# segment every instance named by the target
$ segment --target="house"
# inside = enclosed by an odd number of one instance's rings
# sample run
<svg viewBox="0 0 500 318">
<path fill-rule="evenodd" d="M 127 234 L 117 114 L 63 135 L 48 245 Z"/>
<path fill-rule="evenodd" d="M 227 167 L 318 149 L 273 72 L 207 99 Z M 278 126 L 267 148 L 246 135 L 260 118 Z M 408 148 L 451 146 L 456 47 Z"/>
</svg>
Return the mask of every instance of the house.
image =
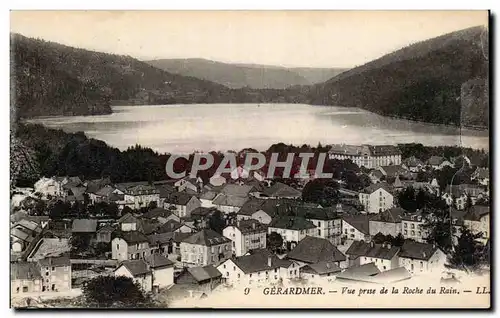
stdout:
<svg viewBox="0 0 500 318">
<path fill-rule="evenodd" d="M 477 234 L 482 233 L 481 240 L 483 244 L 489 239 L 490 235 L 490 206 L 474 205 L 476 206 L 471 207 L 469 211 L 465 214 L 464 219 L 464 225 L 471 230 L 472 233 Z"/>
<path fill-rule="evenodd" d="M 383 165 L 397 165 L 401 164 L 401 151 L 395 146 L 387 145 L 377 146 L 363 145 L 359 146 L 347 145 L 341 144 L 343 145 L 331 145 L 331 148 L 328 153 L 329 155 L 329 159 L 333 159 L 344 160 L 349 159 L 354 163 L 360 167 L 362 166 L 369 169 L 375 169 Z"/>
<path fill-rule="evenodd" d="M 232 241 L 210 229 L 204 229 L 184 239 L 180 244 L 181 254 L 181 262 L 186 266 L 202 266 L 216 264 L 225 260 L 231 256 L 232 252 Z"/>
<path fill-rule="evenodd" d="M 134 209 L 139 209 L 143 207 L 147 207 L 154 203 L 157 207 L 160 202 L 160 192 L 155 186 L 151 185 L 146 182 L 134 182 L 132 183 L 125 183 L 115 184 L 116 188 L 123 192 L 124 196 L 124 200 L 126 205 Z"/>
<path fill-rule="evenodd" d="M 277 213 L 280 215 L 293 215 L 304 218 L 314 224 L 317 232 L 314 236 L 327 239 L 335 245 L 339 245 L 341 241 L 342 220 L 337 212 L 337 207 L 333 208 L 324 208 L 310 207 L 302 205 L 293 205 L 285 203 L 277 206 Z"/>
<path fill-rule="evenodd" d="M 174 183 L 174 186 L 177 190 L 179 192 L 190 190 L 192 191 L 190 192 L 198 193 L 203 186 L 203 181 L 200 177 L 194 178 L 192 178 L 188 176 L 185 177 L 179 180 Z"/>
<path fill-rule="evenodd" d="M 486 168 L 477 167 L 471 177 L 472 180 L 475 180 L 480 184 L 484 186 L 489 186 L 489 174 L 490 176 L 489 170 L 490 169 Z"/>
<path fill-rule="evenodd" d="M 130 213 L 126 213 L 126 214 L 119 218 L 117 222 L 119 224 L 121 231 L 137 231 L 139 228 L 139 219 Z"/>
<path fill-rule="evenodd" d="M 67 190 L 73 187 L 77 187 L 83 184 L 79 177 L 57 177 L 47 178 L 43 177 L 34 184 L 34 189 L 35 193 L 41 193 L 42 198 L 55 197 L 67 197 Z"/>
<path fill-rule="evenodd" d="M 86 193 L 88 194 L 90 202 L 93 204 L 100 202 L 112 202 L 116 200 L 119 195 L 121 200 L 124 200 L 124 192 L 120 190 L 110 184 L 107 184 L 100 188 L 93 187 L 91 188 L 87 187 Z"/>
<path fill-rule="evenodd" d="M 11 296 L 14 297 L 24 293 L 32 293 L 41 292 L 42 288 L 42 283 L 43 279 L 39 268 L 36 263 L 28 262 L 10 262 L 10 276 Z"/>
<path fill-rule="evenodd" d="M 346 260 L 346 256 L 342 253 L 328 240 L 321 238 L 307 236 L 298 243 L 296 247 L 287 254 L 286 258 L 294 261 L 301 266 L 310 264 L 327 263 L 332 263 L 342 268 L 346 267 L 344 263 Z"/>
<path fill-rule="evenodd" d="M 300 268 L 300 274 L 301 278 L 310 280 L 319 279 L 334 279 L 337 274 L 341 273 L 342 269 L 335 263 L 331 262 L 318 262 L 320 263 L 309 264 L 304 266 Z"/>
<path fill-rule="evenodd" d="M 138 259 L 134 260 L 126 260 L 120 263 L 120 264 L 114 271 L 115 278 L 122 276 L 131 278 L 135 282 L 146 292 L 151 292 L 153 288 L 153 277 L 152 272 L 148 266 L 148 264 L 142 259 Z"/>
<path fill-rule="evenodd" d="M 10 243 L 11 251 L 15 253 L 20 253 L 25 251 L 33 244 L 37 242 L 35 241 L 39 238 L 42 231 L 42 227 L 38 224 L 34 222 L 24 219 L 23 219 L 13 224 L 10 230 Z"/>
<path fill-rule="evenodd" d="M 453 164 L 449 161 L 444 158 L 445 157 L 437 156 L 431 156 L 427 161 L 427 165 L 436 170 L 440 170 L 447 166 L 449 167 L 453 167 Z"/>
<path fill-rule="evenodd" d="M 348 241 L 355 240 L 361 241 L 362 240 L 366 241 L 370 241 L 369 222 L 371 216 L 367 215 L 359 214 L 357 215 L 346 215 L 342 216 L 342 232 L 343 230 L 342 237 L 343 241 L 348 240 Z"/>
<path fill-rule="evenodd" d="M 175 187 L 170 183 L 159 183 L 155 182 L 154 185 L 155 187 L 159 192 L 160 201 L 159 202 L 158 207 L 164 207 L 166 198 L 168 198 L 172 193 L 177 192 Z"/>
<path fill-rule="evenodd" d="M 183 240 L 192 235 L 192 233 L 172 232 L 168 232 L 166 233 L 154 234 L 147 236 L 149 243 L 150 248 L 152 249 L 152 253 L 158 253 L 162 255 L 169 256 L 173 255 L 176 259 L 180 260 L 181 254 L 180 249 L 180 245 Z"/>
<path fill-rule="evenodd" d="M 354 241 L 350 246 L 345 253 L 348 258 L 349 267 L 352 266 L 358 266 L 371 263 L 374 263 L 380 271 L 390 270 L 399 267 L 398 253 L 401 248 L 393 246 L 389 243 L 379 244 L 375 244 L 374 242 Z"/>
<path fill-rule="evenodd" d="M 227 179 L 219 174 L 216 175 L 213 175 L 213 176 L 209 178 L 209 184 L 213 185 L 214 186 L 221 186 L 225 184 Z"/>
<path fill-rule="evenodd" d="M 145 261 L 152 273 L 152 284 L 153 288 L 164 288 L 170 286 L 174 283 L 174 263 L 164 256 L 159 254 L 152 254 L 146 257 Z"/>
<path fill-rule="evenodd" d="M 137 231 L 128 231 L 124 232 L 116 232 L 116 237 L 112 241 L 111 249 L 112 251 L 112 258 L 119 261 L 130 260 L 143 259 L 151 254 L 151 250 L 149 244 L 148 238 L 142 233 Z"/>
<path fill-rule="evenodd" d="M 109 243 L 111 242 L 112 237 L 111 237 L 113 232 L 115 231 L 115 228 L 109 225 L 104 225 L 106 226 L 103 226 L 97 230 L 96 241 L 96 242 Z"/>
<path fill-rule="evenodd" d="M 43 237 L 34 245 L 33 249 L 26 250 L 27 254 L 26 259 L 30 262 L 36 262 L 39 260 L 48 258 L 52 257 L 56 257 L 63 256 L 69 253 L 71 248 L 68 238 L 60 238 L 62 237 L 54 238 L 49 238 Z"/>
<path fill-rule="evenodd" d="M 279 200 L 271 199 L 266 199 L 254 198 L 252 197 L 244 203 L 240 210 L 238 211 L 237 216 L 238 220 L 253 219 L 258 221 L 263 224 L 269 224 L 276 215 L 276 207 L 279 203 Z"/>
<path fill-rule="evenodd" d="M 397 207 L 393 207 L 376 215 L 369 220 L 369 235 L 374 236 L 379 233 L 385 235 L 390 235 L 394 237 L 401 233 L 401 215 L 406 212 L 404 209 Z"/>
<path fill-rule="evenodd" d="M 49 257 L 38 260 L 38 265 L 40 269 L 41 274 L 43 278 L 42 283 L 42 292 L 47 291 L 54 291 L 59 292 L 70 291 L 72 287 L 71 281 L 72 277 L 71 270 L 71 265 L 70 260 L 68 256 L 61 256 L 57 257 Z"/>
<path fill-rule="evenodd" d="M 247 197 L 237 196 L 220 193 L 217 196 L 213 201 L 214 206 L 219 210 L 227 214 L 231 213 L 238 212 L 244 204 L 248 199 Z"/>
<path fill-rule="evenodd" d="M 404 238 L 413 240 L 417 242 L 425 243 L 430 231 L 430 230 L 424 227 L 426 220 L 422 215 L 420 211 L 416 213 L 403 213 L 401 216 L 401 227 L 402 233 Z"/>
<path fill-rule="evenodd" d="M 268 226 L 268 233 L 270 234 L 274 232 L 280 234 L 283 239 L 283 247 L 289 250 L 293 249 L 298 243 L 307 236 L 317 236 L 317 231 L 316 226 L 311 222 L 302 217 L 292 216 L 276 216 Z"/>
<path fill-rule="evenodd" d="M 237 257 L 244 255 L 250 250 L 266 248 L 266 241 L 267 227 L 255 220 L 251 219 L 249 220 L 244 220 L 236 221 L 236 223 L 228 226 L 223 230 L 223 235 L 232 241 L 232 248 L 233 254 Z"/>
<path fill-rule="evenodd" d="M 298 278 L 300 274 L 298 265 L 294 261 L 280 259 L 266 250 L 259 250 L 251 254 L 235 258 L 231 258 L 216 267 L 221 272 L 226 283 L 233 284 L 255 285 L 261 283 L 276 283 L 282 280 Z"/>
<path fill-rule="evenodd" d="M 181 285 L 190 289 L 205 292 L 210 292 L 222 283 L 222 273 L 216 268 L 212 265 L 203 266 L 193 267 L 184 268 L 180 274 L 176 277 L 175 282 L 176 285 Z"/>
<path fill-rule="evenodd" d="M 164 207 L 170 210 L 177 216 L 180 218 L 189 217 L 192 211 L 197 208 L 201 207 L 201 203 L 199 199 L 195 196 L 191 194 L 184 192 L 173 192 L 170 196 L 166 198 L 164 203 Z"/>
<path fill-rule="evenodd" d="M 170 232 L 174 233 L 176 232 L 185 233 L 192 233 L 196 231 L 196 228 L 185 223 L 181 223 L 174 220 L 170 220 L 165 223 L 159 226 L 155 231 L 157 234 Z"/>
<path fill-rule="evenodd" d="M 268 188 L 264 189 L 265 190 L 261 193 L 260 197 L 269 198 L 274 198 L 276 199 L 281 198 L 296 199 L 301 198 L 302 194 L 299 190 L 293 188 L 285 184 L 280 182 L 276 182 L 275 184 Z"/>
<path fill-rule="evenodd" d="M 399 266 L 405 267 L 412 275 L 429 272 L 441 272 L 446 261 L 446 254 L 440 249 L 436 245 L 416 242 L 406 239 L 399 253 Z"/>
<path fill-rule="evenodd" d="M 368 175 L 372 183 L 376 184 L 382 181 L 382 179 L 385 179 L 385 177 L 383 173 L 379 170 L 372 170 Z"/>
<path fill-rule="evenodd" d="M 172 210 L 167 210 L 163 208 L 159 207 L 152 209 L 142 214 L 142 218 L 144 219 L 155 220 L 162 224 L 166 223 L 167 221 L 172 220 L 179 222 L 180 222 L 180 217 L 173 213 Z"/>
<path fill-rule="evenodd" d="M 199 207 L 191 211 L 191 218 L 193 221 L 194 225 L 195 225 L 199 228 L 206 228 L 209 221 L 209 219 L 213 213 L 218 210 L 213 208 Z"/>
<path fill-rule="evenodd" d="M 487 191 L 481 186 L 470 184 L 461 184 L 457 185 L 447 185 L 442 197 L 448 205 L 454 205 L 457 209 L 462 210 L 466 208 L 467 199 L 470 198 L 472 204 L 475 204 L 478 199 L 481 198 L 488 197 Z"/>
<path fill-rule="evenodd" d="M 365 188 L 359 192 L 359 202 L 363 205 L 365 212 L 370 213 L 378 213 L 386 210 L 394 206 L 394 198 L 391 187 L 385 182 L 380 182 L 382 183 L 373 184 Z"/>
<path fill-rule="evenodd" d="M 421 171 L 425 165 L 422 161 L 414 156 L 411 156 L 403 161 L 403 167 L 408 170 L 415 173 Z"/>
<path fill-rule="evenodd" d="M 220 191 L 215 190 L 207 190 L 202 193 L 199 198 L 201 203 L 201 207 L 210 208 L 215 207 L 214 203 L 213 205 L 213 201 L 220 193 Z"/>
</svg>

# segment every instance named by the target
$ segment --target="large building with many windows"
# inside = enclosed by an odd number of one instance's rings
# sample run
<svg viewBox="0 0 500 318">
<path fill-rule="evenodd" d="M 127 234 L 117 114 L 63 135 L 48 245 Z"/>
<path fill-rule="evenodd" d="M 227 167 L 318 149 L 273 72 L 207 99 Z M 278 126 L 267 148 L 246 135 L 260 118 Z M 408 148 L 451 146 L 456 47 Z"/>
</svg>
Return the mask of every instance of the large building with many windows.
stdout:
<svg viewBox="0 0 500 318">
<path fill-rule="evenodd" d="M 359 166 L 365 167 L 369 169 L 376 169 L 381 166 L 396 165 L 401 165 L 401 151 L 396 146 L 388 145 L 376 146 L 364 145 L 358 146 L 341 144 L 343 145 L 332 145 L 329 151 L 329 158 L 332 159 L 344 160 L 349 159 Z"/>
</svg>

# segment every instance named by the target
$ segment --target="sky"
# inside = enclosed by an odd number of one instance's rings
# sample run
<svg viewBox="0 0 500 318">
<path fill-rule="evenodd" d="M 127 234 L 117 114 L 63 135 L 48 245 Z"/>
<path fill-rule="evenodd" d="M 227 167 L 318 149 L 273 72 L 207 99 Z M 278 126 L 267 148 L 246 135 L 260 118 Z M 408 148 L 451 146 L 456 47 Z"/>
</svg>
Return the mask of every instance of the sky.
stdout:
<svg viewBox="0 0 500 318">
<path fill-rule="evenodd" d="M 488 24 L 487 11 L 11 11 L 11 31 L 27 36 L 40 38 L 71 46 L 109 53 L 129 55 L 142 60 L 169 58 L 202 58 L 231 63 L 247 63 L 286 66 L 321 67 L 351 67 L 358 66 L 412 43 L 473 26 Z"/>
</svg>

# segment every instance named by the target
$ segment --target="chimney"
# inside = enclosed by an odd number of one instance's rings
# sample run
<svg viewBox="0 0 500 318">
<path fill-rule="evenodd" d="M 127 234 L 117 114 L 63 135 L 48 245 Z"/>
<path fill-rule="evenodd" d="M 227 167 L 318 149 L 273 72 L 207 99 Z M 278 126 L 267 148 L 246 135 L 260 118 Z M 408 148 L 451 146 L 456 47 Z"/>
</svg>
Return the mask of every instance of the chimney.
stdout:
<svg viewBox="0 0 500 318">
<path fill-rule="evenodd" d="M 391 247 L 391 243 L 387 242 L 389 243 L 386 243 L 386 247 L 387 249 L 391 249 L 392 245 Z"/>
<path fill-rule="evenodd" d="M 433 249 L 436 249 L 437 247 L 436 243 L 434 241 L 433 245 Z"/>
<path fill-rule="evenodd" d="M 427 257 L 426 252 L 423 252 L 423 257 L 426 258 Z"/>
<path fill-rule="evenodd" d="M 256 227 L 256 223 L 254 222 L 252 222 L 252 227 L 255 231 Z"/>
<path fill-rule="evenodd" d="M 372 241 L 371 240 L 370 245 L 372 248 L 375 246 L 375 243 Z"/>
<path fill-rule="evenodd" d="M 326 266 L 329 270 L 331 266 L 330 263 L 327 262 L 326 265 Z"/>
<path fill-rule="evenodd" d="M 268 257 L 267 263 L 268 267 L 271 267 L 272 265 L 272 259 L 270 255 Z"/>
</svg>

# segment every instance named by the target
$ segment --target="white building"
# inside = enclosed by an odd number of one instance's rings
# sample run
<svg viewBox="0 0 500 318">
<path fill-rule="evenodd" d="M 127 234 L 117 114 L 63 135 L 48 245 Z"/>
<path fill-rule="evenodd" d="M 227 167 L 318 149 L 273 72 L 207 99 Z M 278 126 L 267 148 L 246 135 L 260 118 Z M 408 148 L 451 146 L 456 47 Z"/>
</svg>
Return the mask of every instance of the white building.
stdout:
<svg viewBox="0 0 500 318">
<path fill-rule="evenodd" d="M 359 199 L 364 208 L 365 212 L 370 213 L 378 213 L 394 207 L 394 196 L 392 195 L 390 186 L 384 182 L 380 182 L 382 183 L 373 184 L 367 187 L 359 192 Z"/>
<path fill-rule="evenodd" d="M 318 234 L 316 227 L 313 223 L 309 221 L 302 217 L 285 216 L 275 218 L 269 225 L 268 228 L 268 233 L 270 234 L 274 232 L 280 234 L 283 239 L 284 248 L 293 249 L 296 245 L 299 242 L 307 236 L 317 236 Z"/>
<path fill-rule="evenodd" d="M 188 237 L 182 241 L 180 245 L 181 261 L 184 266 L 204 266 L 217 264 L 231 257 L 232 253 L 232 241 L 212 230 L 208 229 L 205 229 Z"/>
<path fill-rule="evenodd" d="M 401 219 L 401 224 L 402 234 L 405 239 L 410 239 L 421 243 L 425 243 L 431 229 L 426 229 L 424 226 L 426 222 L 425 218 L 423 217 L 421 213 L 408 213 L 406 214 L 402 214 Z"/>
<path fill-rule="evenodd" d="M 238 257 L 244 255 L 250 250 L 266 248 L 266 240 L 267 228 L 257 221 L 249 219 L 251 220 L 246 220 L 236 221 L 238 223 L 227 226 L 223 231 L 223 235 L 232 241 L 232 250 L 234 255 Z"/>
<path fill-rule="evenodd" d="M 433 272 L 437 273 L 442 271 L 446 262 L 446 254 L 436 246 L 432 244 L 420 243 L 408 240 L 406 240 L 399 253 L 399 265 L 405 267 L 412 275 Z"/>
<path fill-rule="evenodd" d="M 472 233 L 477 234 L 482 233 L 481 241 L 484 243 L 490 238 L 490 206 L 482 206 L 476 205 L 471 208 L 471 210 L 467 212 L 464 218 L 464 225 L 470 229 Z"/>
<path fill-rule="evenodd" d="M 329 154 L 329 158 L 332 159 L 344 160 L 349 159 L 360 167 L 363 166 L 369 169 L 375 169 L 381 166 L 394 165 L 401 165 L 401 151 L 397 147 L 388 145 L 380 146 L 376 146 L 364 145 L 360 146 L 346 145 L 332 145 Z"/>
<path fill-rule="evenodd" d="M 356 240 L 360 241 L 362 240 L 366 241 L 370 241 L 370 234 L 369 227 L 370 215 L 355 215 L 351 216 L 347 215 L 342 217 L 342 239 L 344 240 L 351 241 Z"/>
<path fill-rule="evenodd" d="M 398 253 L 401 249 L 398 247 L 392 246 L 388 243 L 380 244 L 375 244 L 374 242 L 354 241 L 345 253 L 348 258 L 349 266 L 359 266 L 371 263 L 374 263 L 380 271 L 390 270 L 399 267 Z"/>
<path fill-rule="evenodd" d="M 270 283 L 276 283 L 281 280 L 283 281 L 300 277 L 299 267 L 295 262 L 288 260 L 281 260 L 276 256 L 271 254 L 266 250 L 260 250 L 252 254 L 229 259 L 222 263 L 217 268 L 222 274 L 222 276 L 228 284 L 234 284 L 248 286 Z"/>
</svg>

